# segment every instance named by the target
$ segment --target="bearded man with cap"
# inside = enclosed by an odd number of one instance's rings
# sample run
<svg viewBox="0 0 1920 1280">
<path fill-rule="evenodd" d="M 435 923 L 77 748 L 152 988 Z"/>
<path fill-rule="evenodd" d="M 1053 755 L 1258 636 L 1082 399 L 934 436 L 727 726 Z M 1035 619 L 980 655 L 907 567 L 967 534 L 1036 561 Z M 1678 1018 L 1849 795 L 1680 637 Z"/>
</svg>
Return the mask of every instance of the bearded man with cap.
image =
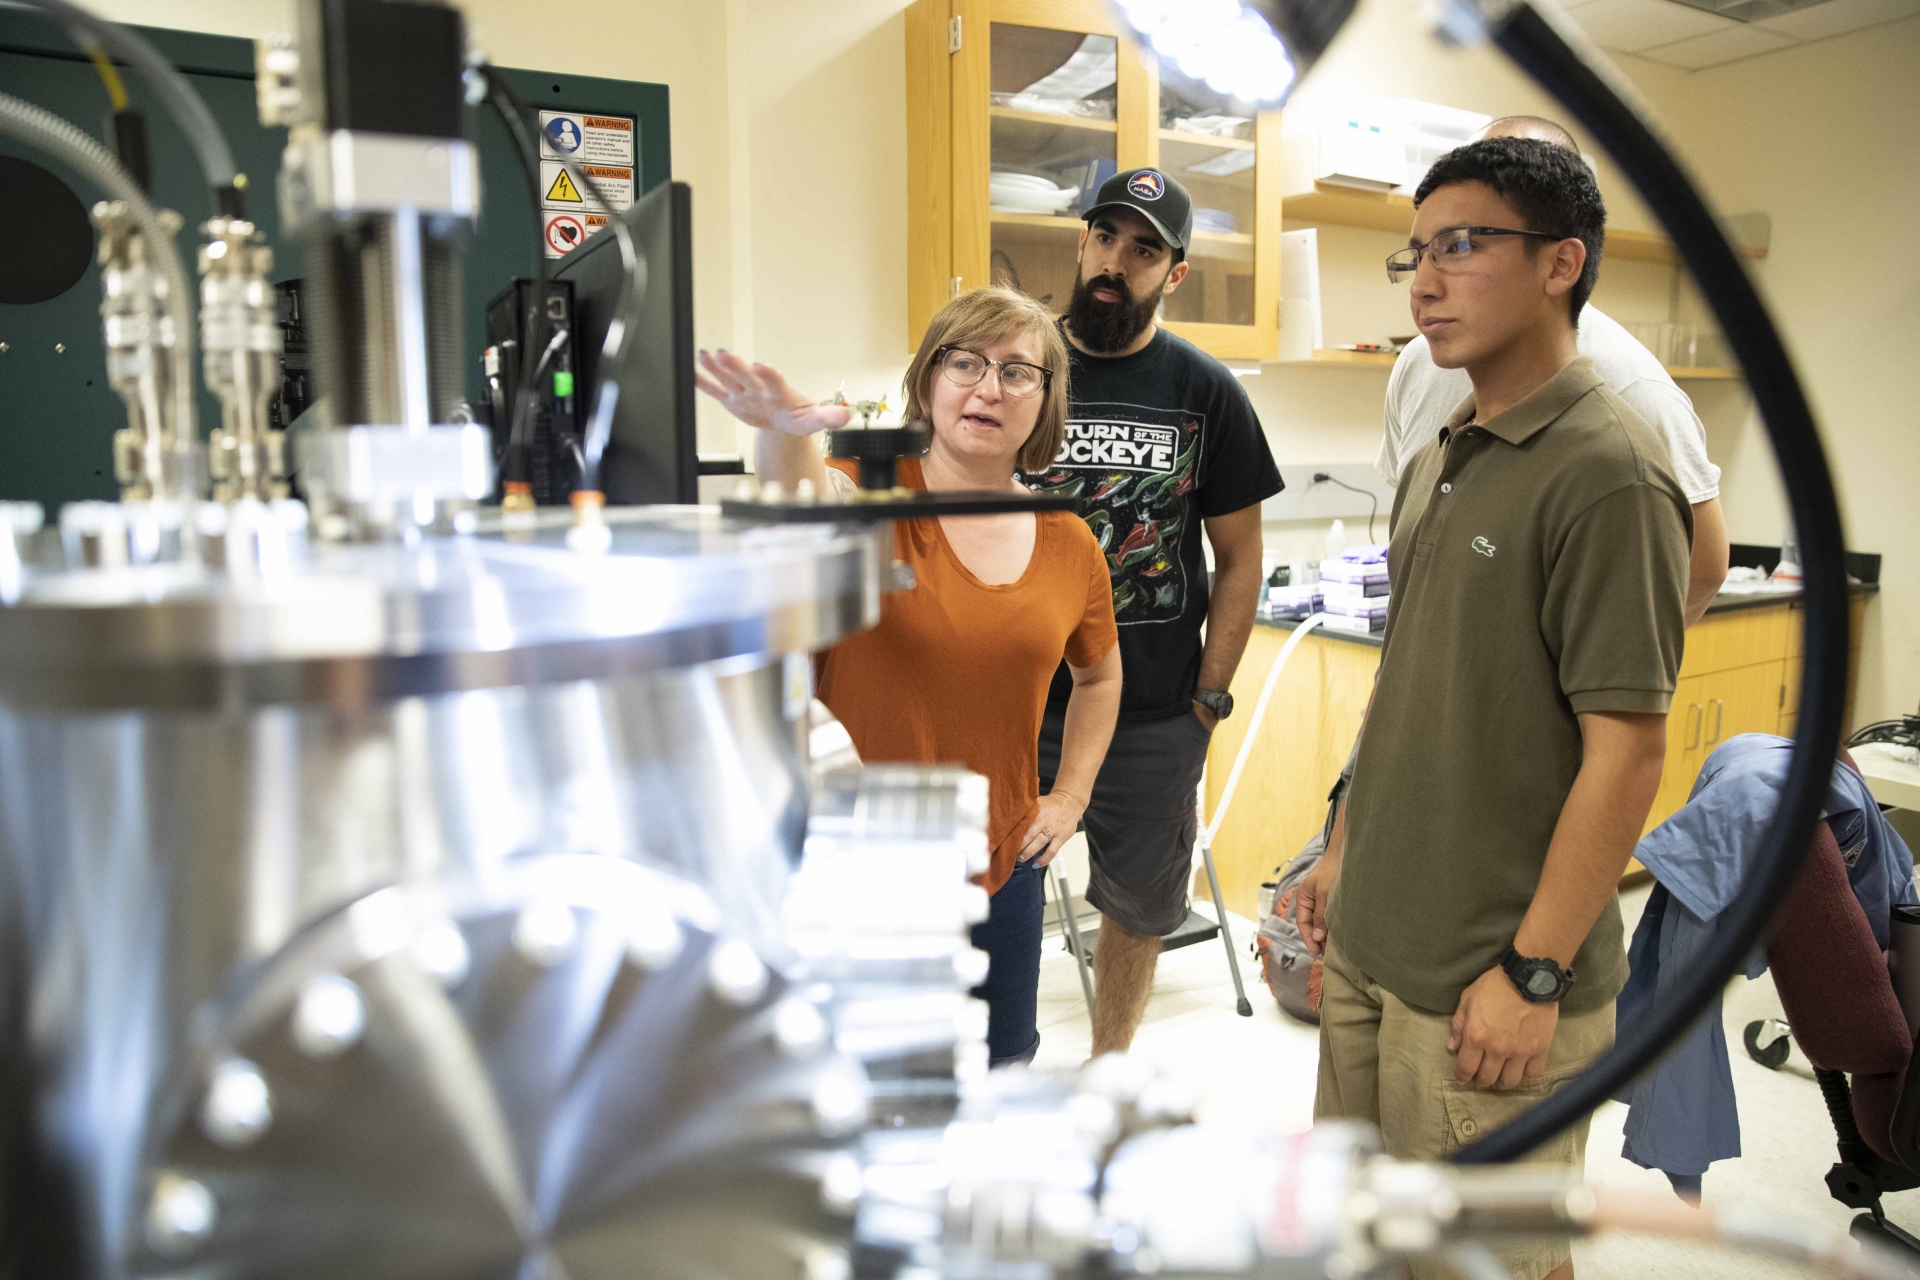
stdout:
<svg viewBox="0 0 1920 1280">
<path fill-rule="evenodd" d="M 1254 622 L 1262 573 L 1260 503 L 1283 487 L 1258 419 L 1239 381 L 1218 361 L 1155 323 L 1158 306 L 1186 279 L 1193 218 L 1189 192 L 1157 169 L 1135 169 L 1107 180 L 1083 216 L 1076 283 L 1062 325 L 1070 346 L 1071 386 L 1065 442 L 1051 469 L 1024 477 L 1037 492 L 1072 496 L 1108 558 L 1124 676 L 1120 719 L 1083 816 L 1092 870 L 1086 899 L 1105 916 L 1095 953 L 1094 1055 L 1127 1050 L 1144 1011 L 1162 940 L 1185 922 L 1196 821 L 1195 794 L 1214 725 L 1234 710 L 1228 690 Z M 1072 679 L 1063 667 L 1054 679 L 1039 746 L 1043 785 L 1052 787 Z"/>
</svg>

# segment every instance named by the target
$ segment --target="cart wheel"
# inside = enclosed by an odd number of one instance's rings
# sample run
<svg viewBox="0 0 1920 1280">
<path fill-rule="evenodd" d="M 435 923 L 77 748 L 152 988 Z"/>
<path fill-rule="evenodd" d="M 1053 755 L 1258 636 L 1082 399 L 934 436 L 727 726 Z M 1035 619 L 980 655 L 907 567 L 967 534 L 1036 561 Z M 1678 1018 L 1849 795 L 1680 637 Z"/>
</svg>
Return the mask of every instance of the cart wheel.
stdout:
<svg viewBox="0 0 1920 1280">
<path fill-rule="evenodd" d="M 1787 1060 L 1791 1051 L 1791 1039 L 1787 1028 L 1773 1019 L 1762 1019 L 1747 1024 L 1743 1037 L 1749 1056 L 1756 1062 L 1770 1070 L 1778 1070 Z"/>
</svg>

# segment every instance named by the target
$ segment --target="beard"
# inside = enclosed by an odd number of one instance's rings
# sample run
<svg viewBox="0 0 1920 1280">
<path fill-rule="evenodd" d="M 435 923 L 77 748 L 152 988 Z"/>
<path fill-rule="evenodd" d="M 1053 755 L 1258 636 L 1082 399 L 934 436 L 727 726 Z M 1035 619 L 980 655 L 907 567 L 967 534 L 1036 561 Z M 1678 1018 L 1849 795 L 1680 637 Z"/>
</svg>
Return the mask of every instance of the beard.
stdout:
<svg viewBox="0 0 1920 1280">
<path fill-rule="evenodd" d="M 1124 351 L 1153 321 L 1161 298 L 1162 288 L 1153 289 L 1145 299 L 1135 299 L 1123 279 L 1108 274 L 1089 279 L 1077 279 L 1065 316 L 1074 335 L 1090 350 L 1103 353 Z M 1106 302 L 1092 296 L 1097 288 L 1110 289 L 1120 295 L 1120 301 Z"/>
</svg>

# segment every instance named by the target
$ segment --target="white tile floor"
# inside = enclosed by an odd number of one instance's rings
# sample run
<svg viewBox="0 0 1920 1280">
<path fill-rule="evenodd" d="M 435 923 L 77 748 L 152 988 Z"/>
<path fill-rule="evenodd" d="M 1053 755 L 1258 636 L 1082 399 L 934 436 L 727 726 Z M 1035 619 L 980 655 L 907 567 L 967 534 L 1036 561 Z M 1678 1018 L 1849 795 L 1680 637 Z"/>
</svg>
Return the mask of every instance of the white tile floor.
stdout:
<svg viewBox="0 0 1920 1280">
<path fill-rule="evenodd" d="M 1225 957 L 1218 942 L 1196 945 L 1163 956 L 1135 1052 L 1199 1088 L 1201 1118 L 1284 1133 L 1310 1126 L 1317 1060 L 1317 1031 L 1282 1016 L 1245 955 L 1251 922 L 1231 918 L 1255 1016 L 1237 1017 Z M 1834 1137 L 1810 1068 L 1797 1049 L 1783 1069 L 1772 1073 L 1749 1060 L 1739 1039 L 1746 1022 L 1780 1012 L 1771 980 L 1736 981 L 1725 1002 L 1725 1019 L 1742 1119 L 1744 1156 L 1716 1164 L 1704 1183 L 1707 1203 L 1749 1203 L 1843 1231 L 1854 1214 L 1828 1196 L 1822 1179 L 1835 1158 Z M 1735 1280 L 1806 1274 L 1789 1268 L 1692 1246 L 1618 1236 L 1576 1244 L 1576 1269 L 1584 1280 Z M 1071 957 L 1049 938 L 1040 980 L 1041 1045 L 1036 1068 L 1072 1069 L 1083 1062 L 1089 1050 L 1089 1027 Z M 1663 1175 L 1633 1166 L 1619 1156 L 1626 1108 L 1610 1102 L 1593 1119 L 1586 1173 L 1597 1183 L 1660 1193 L 1667 1187 Z M 1886 1197 L 1889 1216 L 1909 1230 L 1920 1230 L 1920 1190 Z M 1628 896 L 1629 933 L 1645 895 L 1643 891 Z"/>
</svg>

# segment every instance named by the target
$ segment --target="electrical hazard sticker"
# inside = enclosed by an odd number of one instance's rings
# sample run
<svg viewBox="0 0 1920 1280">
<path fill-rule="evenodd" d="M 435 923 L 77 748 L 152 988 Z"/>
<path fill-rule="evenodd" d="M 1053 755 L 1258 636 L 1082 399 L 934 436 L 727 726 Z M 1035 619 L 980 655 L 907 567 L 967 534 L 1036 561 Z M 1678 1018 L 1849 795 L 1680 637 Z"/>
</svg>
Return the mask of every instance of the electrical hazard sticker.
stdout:
<svg viewBox="0 0 1920 1280">
<path fill-rule="evenodd" d="M 615 212 L 630 207 L 634 198 L 635 172 L 632 167 L 580 163 L 579 170 L 592 185 L 592 189 L 584 190 L 565 166 L 556 161 L 543 161 L 541 167 L 542 203 L 548 210 L 573 211 L 588 210 L 606 212 L 609 205 Z M 607 202 L 603 205 L 594 195 L 595 191 Z"/>
<path fill-rule="evenodd" d="M 540 111 L 541 148 L 543 159 L 569 158 L 580 162 L 634 167 L 638 162 L 636 122 L 632 117 L 549 111 Z"/>
</svg>

